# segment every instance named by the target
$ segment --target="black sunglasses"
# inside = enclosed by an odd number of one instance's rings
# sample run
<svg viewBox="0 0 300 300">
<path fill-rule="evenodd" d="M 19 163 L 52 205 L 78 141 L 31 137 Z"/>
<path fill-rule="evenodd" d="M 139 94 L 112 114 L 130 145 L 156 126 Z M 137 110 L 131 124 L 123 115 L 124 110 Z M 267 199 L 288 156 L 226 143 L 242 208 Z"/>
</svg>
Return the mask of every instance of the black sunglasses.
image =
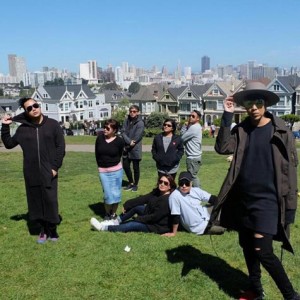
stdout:
<svg viewBox="0 0 300 300">
<path fill-rule="evenodd" d="M 182 180 L 179 182 L 179 186 L 181 187 L 185 186 L 184 185 L 188 187 L 189 186 L 191 185 L 191 182 L 187 180 Z"/>
<path fill-rule="evenodd" d="M 172 125 L 170 124 L 166 124 L 168 123 L 162 125 L 165 127 L 172 127 Z"/>
<path fill-rule="evenodd" d="M 169 186 L 170 184 L 168 181 L 160 180 L 157 182 L 161 185 Z"/>
<path fill-rule="evenodd" d="M 37 103 L 34 103 L 34 104 L 27 107 L 26 110 L 28 113 L 32 111 L 33 108 L 37 109 L 38 108 L 41 106 Z"/>
<path fill-rule="evenodd" d="M 112 129 L 108 126 L 104 126 L 104 130 L 105 128 L 108 132 L 109 131 Z"/>
</svg>

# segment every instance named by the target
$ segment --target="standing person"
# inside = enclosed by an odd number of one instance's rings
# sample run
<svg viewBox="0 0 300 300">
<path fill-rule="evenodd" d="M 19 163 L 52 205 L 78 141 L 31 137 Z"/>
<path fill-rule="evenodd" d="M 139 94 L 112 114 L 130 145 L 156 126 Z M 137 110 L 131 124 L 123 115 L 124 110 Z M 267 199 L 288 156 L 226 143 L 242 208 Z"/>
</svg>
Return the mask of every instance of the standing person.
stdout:
<svg viewBox="0 0 300 300">
<path fill-rule="evenodd" d="M 136 192 L 138 190 L 138 186 L 140 175 L 140 167 L 139 165 L 142 158 L 142 140 L 144 129 L 144 123 L 141 118 L 139 114 L 139 108 L 136 104 L 129 107 L 129 114 L 127 118 L 124 123 L 121 133 L 123 138 L 125 142 L 125 149 L 123 155 L 123 167 L 129 182 L 128 186 L 123 189 L 127 191 L 132 191 Z M 131 169 L 131 162 L 133 166 L 133 176 Z"/>
<path fill-rule="evenodd" d="M 58 199 L 57 195 L 58 177 L 58 171 L 62 164 L 65 153 L 65 143 L 63 133 L 58 122 L 42 114 L 40 105 L 33 98 L 20 98 L 19 105 L 26 111 L 12 118 L 5 116 L 2 120 L 2 125 L 1 134 L 3 142 L 6 148 L 11 149 L 20 144 L 23 152 L 23 167 L 26 191 L 29 217 L 30 219 L 39 222 L 41 229 L 37 242 L 42 244 L 46 242 L 48 238 L 55 242 L 58 239 L 57 226 L 61 221 L 58 210 Z M 10 124 L 14 121 L 22 124 L 18 128 L 13 136 L 10 135 Z"/>
<path fill-rule="evenodd" d="M 244 90 L 226 98 L 224 102 L 224 111 L 221 122 L 221 127 L 216 140 L 215 149 L 219 154 L 233 154 L 231 165 L 218 197 L 218 204 L 214 207 L 211 217 L 212 224 L 218 222 L 222 226 L 237 230 L 239 237 L 239 243 L 242 248 L 249 274 L 250 288 L 239 299 L 264 299 L 264 293 L 261 281 L 261 273 L 260 264 L 264 267 L 270 275 L 286 300 L 293 300 L 300 299 L 300 297 L 295 291 L 280 261 L 273 251 L 273 240 L 275 239 L 283 242 L 283 247 L 289 251 L 293 252 L 288 236 L 289 224 L 294 222 L 297 203 L 297 174 L 296 170 L 298 162 L 294 141 L 290 130 L 285 126 L 284 121 L 268 112 L 267 107 L 275 104 L 280 100 L 277 95 L 267 90 L 263 84 L 258 82 L 248 82 Z M 230 127 L 235 107 L 234 103 L 245 107 L 248 117 L 230 131 Z M 219 215 L 221 220 L 216 220 Z"/>
<path fill-rule="evenodd" d="M 201 235 L 205 233 L 210 217 L 209 210 L 207 204 L 213 205 L 216 200 L 216 196 L 212 195 L 198 187 L 192 187 L 192 175 L 188 172 L 181 172 L 178 180 L 179 188 L 172 192 L 169 198 L 169 204 L 171 212 L 172 218 L 172 231 L 163 235 L 166 236 L 175 236 L 178 230 L 179 224 L 181 224 L 186 231 L 199 235 Z"/>
<path fill-rule="evenodd" d="M 158 173 L 158 177 L 164 174 L 169 174 L 173 176 L 174 181 L 179 167 L 179 163 L 184 153 L 184 149 L 183 144 L 181 137 L 175 134 L 176 128 L 176 122 L 172 119 L 166 119 L 163 124 L 163 132 L 155 136 L 153 141 L 152 148 L 152 156 L 156 163 Z"/>
<path fill-rule="evenodd" d="M 188 124 L 186 128 L 186 131 L 182 130 L 183 133 L 181 137 L 183 141 L 185 147 L 186 159 L 186 165 L 187 171 L 191 173 L 193 178 L 193 187 L 199 187 L 200 183 L 198 177 L 198 173 L 200 169 L 201 164 L 202 152 L 202 128 L 200 124 L 201 113 L 197 110 L 193 110 L 190 114 Z"/>
<path fill-rule="evenodd" d="M 95 147 L 95 154 L 98 167 L 99 174 L 99 178 L 102 185 L 104 196 L 104 204 L 106 216 L 105 217 L 106 220 L 116 218 L 116 212 L 121 199 L 122 182 L 123 170 L 121 160 L 123 150 L 124 146 L 124 142 L 122 138 L 116 135 L 118 131 L 119 126 L 117 121 L 113 119 L 105 120 L 104 127 L 104 133 L 99 135 L 96 140 Z"/>
<path fill-rule="evenodd" d="M 211 127 L 211 135 L 213 139 L 215 137 L 215 133 L 216 127 L 212 122 Z"/>
<path fill-rule="evenodd" d="M 171 192 L 175 190 L 176 184 L 172 176 L 170 175 L 162 175 L 157 181 L 156 188 L 151 192 L 145 195 L 127 201 L 124 205 L 123 214 L 115 220 L 99 222 L 95 217 L 90 220 L 91 226 L 96 230 L 101 231 L 124 232 L 139 232 L 163 234 L 170 231 L 170 212 L 168 200 Z M 133 220 L 126 221 L 132 216 L 135 211 L 139 215 Z"/>
</svg>

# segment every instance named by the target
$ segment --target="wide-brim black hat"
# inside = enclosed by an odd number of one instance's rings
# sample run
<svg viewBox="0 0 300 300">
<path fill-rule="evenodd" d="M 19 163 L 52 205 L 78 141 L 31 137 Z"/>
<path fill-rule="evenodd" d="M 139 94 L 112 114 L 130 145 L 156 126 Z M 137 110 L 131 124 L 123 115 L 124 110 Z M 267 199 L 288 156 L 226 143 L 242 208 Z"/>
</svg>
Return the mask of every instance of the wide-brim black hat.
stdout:
<svg viewBox="0 0 300 300">
<path fill-rule="evenodd" d="M 272 92 L 267 90 L 266 86 L 263 83 L 259 82 L 248 82 L 243 90 L 234 94 L 233 96 L 234 102 L 243 107 L 243 103 L 245 99 L 246 101 L 248 97 L 254 95 L 260 96 L 264 99 L 265 103 L 265 106 L 271 106 L 279 102 L 279 98 L 278 95 Z"/>
</svg>

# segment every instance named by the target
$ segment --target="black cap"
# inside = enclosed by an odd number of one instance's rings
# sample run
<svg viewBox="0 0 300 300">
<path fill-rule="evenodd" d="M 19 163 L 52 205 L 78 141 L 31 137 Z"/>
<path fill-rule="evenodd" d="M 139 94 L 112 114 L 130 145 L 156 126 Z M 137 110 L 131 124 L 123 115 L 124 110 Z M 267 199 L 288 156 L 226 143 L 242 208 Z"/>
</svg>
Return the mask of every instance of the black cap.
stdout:
<svg viewBox="0 0 300 300">
<path fill-rule="evenodd" d="M 190 183 L 193 179 L 193 178 L 190 172 L 185 171 L 180 173 L 178 181 L 184 180 L 184 179 L 189 181 Z"/>
</svg>

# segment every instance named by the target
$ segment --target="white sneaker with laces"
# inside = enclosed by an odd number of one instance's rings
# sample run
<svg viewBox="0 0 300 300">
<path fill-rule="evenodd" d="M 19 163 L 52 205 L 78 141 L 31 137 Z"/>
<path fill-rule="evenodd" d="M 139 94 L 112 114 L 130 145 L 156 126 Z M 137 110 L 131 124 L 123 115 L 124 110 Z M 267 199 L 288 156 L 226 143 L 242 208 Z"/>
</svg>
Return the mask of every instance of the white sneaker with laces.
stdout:
<svg viewBox="0 0 300 300">
<path fill-rule="evenodd" d="M 102 228 L 102 226 L 101 222 L 99 222 L 96 218 L 92 217 L 90 220 L 90 223 L 93 228 L 94 229 L 98 231 L 104 230 Z"/>
</svg>

